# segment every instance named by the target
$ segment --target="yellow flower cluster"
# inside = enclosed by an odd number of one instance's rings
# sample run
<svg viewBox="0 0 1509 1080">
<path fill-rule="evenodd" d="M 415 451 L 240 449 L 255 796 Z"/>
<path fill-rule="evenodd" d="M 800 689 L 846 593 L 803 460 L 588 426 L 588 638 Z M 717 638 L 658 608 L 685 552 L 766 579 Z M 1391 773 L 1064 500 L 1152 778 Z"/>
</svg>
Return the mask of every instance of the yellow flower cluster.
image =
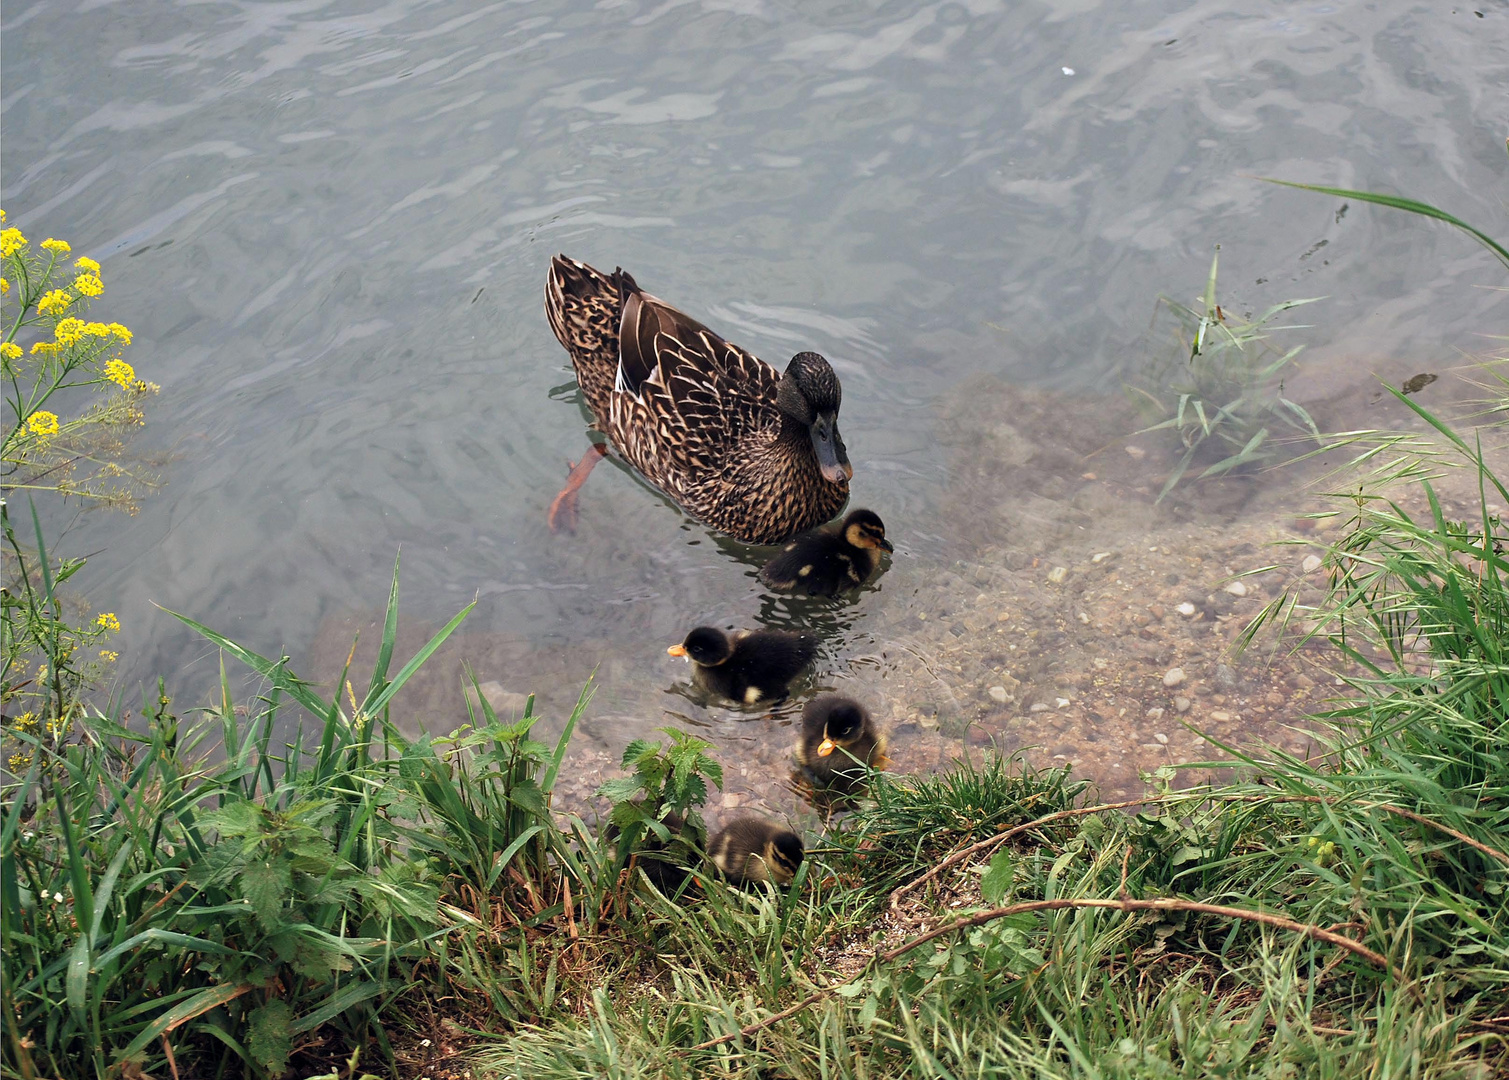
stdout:
<svg viewBox="0 0 1509 1080">
<path fill-rule="evenodd" d="M 30 348 L 30 353 L 34 355 L 44 355 L 53 354 L 59 351 L 59 346 L 57 342 L 38 341 Z"/>
<path fill-rule="evenodd" d="M 106 649 L 100 649 L 99 654 L 100 658 L 103 662 L 112 663 L 118 660 L 119 656 L 118 652 Z"/>
<path fill-rule="evenodd" d="M 72 304 L 74 299 L 65 289 L 54 289 L 42 296 L 37 304 L 38 314 L 45 315 L 64 312 Z"/>
<path fill-rule="evenodd" d="M 18 773 L 30 767 L 32 760 L 32 755 L 28 753 L 22 753 L 18 752 L 10 755 L 8 762 L 10 770 L 14 773 Z"/>
<path fill-rule="evenodd" d="M 96 622 L 102 628 L 111 633 L 117 633 L 121 630 L 121 625 L 116 615 L 112 611 L 98 615 Z"/>
<path fill-rule="evenodd" d="M 10 290 L 10 282 L 4 278 L 0 278 L 0 295 L 8 294 Z"/>
<path fill-rule="evenodd" d="M 27 420 L 27 427 L 32 433 L 44 437 L 55 435 L 59 429 L 59 422 L 56 414 L 46 410 L 37 410 Z"/>
<path fill-rule="evenodd" d="M 26 246 L 28 241 L 18 228 L 11 227 L 0 231 L 0 257 L 8 257 L 21 248 Z"/>
<path fill-rule="evenodd" d="M 102 280 L 97 274 L 87 273 L 77 277 L 73 283 L 73 288 L 77 289 L 84 296 L 93 298 L 102 294 L 103 290 Z"/>
<path fill-rule="evenodd" d="M 85 324 L 81 319 L 70 317 L 60 321 L 55 328 L 55 338 L 59 344 L 65 346 L 77 343 L 83 336 Z"/>
<path fill-rule="evenodd" d="M 83 272 L 97 274 L 100 269 L 100 264 L 96 261 L 86 256 L 81 256 L 75 263 L 76 268 Z"/>
<path fill-rule="evenodd" d="M 19 358 L 23 355 L 21 348 L 13 343 L 8 341 L 0 344 L 0 355 L 9 360 L 13 360 Z"/>
<path fill-rule="evenodd" d="M 25 732 L 30 730 L 36 727 L 37 721 L 35 714 L 29 711 L 17 717 L 12 723 L 13 729 Z"/>
<path fill-rule="evenodd" d="M 48 237 L 49 238 L 41 243 L 40 247 L 45 250 L 55 252 L 59 254 L 67 254 L 71 252 L 71 247 L 67 242 Z"/>
<path fill-rule="evenodd" d="M 109 323 L 108 328 L 112 334 L 118 338 L 126 345 L 130 345 L 132 340 L 132 333 L 127 327 L 119 323 Z"/>
<path fill-rule="evenodd" d="M 134 368 L 119 357 L 114 357 L 105 364 L 104 373 L 106 379 L 119 385 L 124 389 L 130 389 L 135 377 Z"/>
</svg>

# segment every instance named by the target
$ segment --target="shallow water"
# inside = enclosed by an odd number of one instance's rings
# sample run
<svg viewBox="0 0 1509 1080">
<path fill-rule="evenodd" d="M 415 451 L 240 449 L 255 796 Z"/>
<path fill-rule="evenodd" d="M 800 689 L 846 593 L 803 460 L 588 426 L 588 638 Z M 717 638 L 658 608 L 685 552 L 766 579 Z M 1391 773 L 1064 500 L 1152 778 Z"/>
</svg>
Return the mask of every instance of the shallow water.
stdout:
<svg viewBox="0 0 1509 1080">
<path fill-rule="evenodd" d="M 693 3 L 124 2 L 9 2 L 3 12 L 3 206 L 28 234 L 62 236 L 102 263 L 107 292 L 94 310 L 133 327 L 136 371 L 164 386 L 142 448 L 171 454 L 163 488 L 136 518 L 84 518 L 67 536 L 72 553 L 94 552 L 86 588 L 95 607 L 120 614 L 121 681 L 132 688 L 162 672 L 192 700 L 215 675 L 214 653 L 152 605 L 181 611 L 317 677 L 333 678 L 359 625 L 370 647 L 395 554 L 402 547 L 406 644 L 478 598 L 463 633 L 410 696 L 411 721 L 446 728 L 461 719 L 460 663 L 518 693 L 539 689 L 555 721 L 594 666 L 601 683 L 580 748 L 607 761 L 629 736 L 670 721 L 713 733 L 732 760 L 774 776 L 788 737 L 762 715 L 703 709 L 673 691 L 683 672 L 663 652 L 694 622 L 817 624 L 827 639 L 815 684 L 858 690 L 896 725 L 958 714 L 1001 676 L 932 666 L 942 646 L 919 627 L 977 593 L 993 604 L 1031 562 L 1072 546 L 1118 551 L 1187 520 L 1154 510 L 1134 471 L 1101 505 L 1082 490 L 1083 455 L 1136 424 L 1114 402 L 1116 387 L 1155 347 L 1147 332 L 1156 294 L 1196 295 L 1219 242 L 1227 307 L 1253 309 L 1298 295 L 1331 297 L 1308 311 L 1306 370 L 1290 389 L 1337 419 L 1371 390 L 1373 371 L 1398 379 L 1481 346 L 1502 280 L 1489 256 L 1448 228 L 1256 181 L 1268 176 L 1408 192 L 1494 230 L 1507 167 L 1502 142 L 1509 8 L 1346 3 L 776 4 L 750 0 Z M 710 536 L 620 468 L 593 474 L 576 537 L 551 537 L 544 509 L 585 442 L 586 419 L 539 304 L 547 260 L 554 251 L 632 269 L 642 284 L 775 363 L 808 347 L 829 355 L 844 382 L 842 428 L 855 465 L 854 499 L 881 512 L 899 549 L 892 572 L 852 602 L 820 605 L 764 597 L 745 549 Z M 1014 697 L 1015 741 L 1086 750 L 1085 730 L 1053 727 Z M 1200 512 L 1225 522 L 1263 486 L 1245 481 Z M 980 465 L 1014 458 L 1042 484 Z M 1044 659 L 1063 645 L 1030 640 L 1016 650 Z"/>
</svg>

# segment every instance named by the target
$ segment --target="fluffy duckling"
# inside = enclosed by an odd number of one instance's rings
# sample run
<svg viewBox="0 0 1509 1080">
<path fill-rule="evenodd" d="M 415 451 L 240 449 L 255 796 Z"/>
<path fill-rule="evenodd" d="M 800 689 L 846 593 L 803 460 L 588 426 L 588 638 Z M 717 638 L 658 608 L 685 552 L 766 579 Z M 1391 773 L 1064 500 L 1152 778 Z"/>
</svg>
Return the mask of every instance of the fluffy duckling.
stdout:
<svg viewBox="0 0 1509 1080">
<path fill-rule="evenodd" d="M 888 762 L 886 756 L 887 738 L 864 707 L 852 699 L 836 695 L 823 695 L 808 702 L 804 709 L 802 721 L 803 736 L 795 754 L 804 776 L 816 789 L 847 795 L 865 783 L 866 767 L 883 770 Z"/>
<path fill-rule="evenodd" d="M 792 541 L 762 569 L 759 577 L 772 589 L 798 592 L 813 596 L 832 596 L 841 591 L 860 586 L 874 574 L 879 565 L 881 553 L 894 551 L 892 543 L 886 539 L 884 523 L 873 511 L 857 508 L 846 516 L 838 530 L 815 530 Z"/>
<path fill-rule="evenodd" d="M 796 833 L 756 817 L 743 817 L 731 821 L 713 837 L 708 847 L 708 857 L 730 882 L 736 885 L 767 881 L 783 885 L 791 882 L 804 858 L 804 844 Z"/>
<path fill-rule="evenodd" d="M 785 698 L 791 681 L 810 664 L 817 652 L 817 638 L 807 634 L 771 629 L 737 632 L 731 638 L 718 628 L 703 626 L 690 631 L 683 642 L 668 649 L 669 655 L 687 658 L 692 664 L 694 682 L 707 691 L 748 705 Z"/>
</svg>

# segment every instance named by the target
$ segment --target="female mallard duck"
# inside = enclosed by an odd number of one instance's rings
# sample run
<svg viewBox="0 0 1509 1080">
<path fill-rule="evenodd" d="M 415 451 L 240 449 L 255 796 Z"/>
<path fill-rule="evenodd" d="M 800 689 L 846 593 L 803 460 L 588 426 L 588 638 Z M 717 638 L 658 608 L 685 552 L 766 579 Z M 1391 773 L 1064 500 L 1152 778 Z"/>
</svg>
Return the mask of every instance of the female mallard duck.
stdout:
<svg viewBox="0 0 1509 1080">
<path fill-rule="evenodd" d="M 861 586 L 877 569 L 882 551 L 893 552 L 893 544 L 886 539 L 884 525 L 878 515 L 866 509 L 857 509 L 850 512 L 837 530 L 818 530 L 800 537 L 788 544 L 760 573 L 761 579 L 771 588 L 784 591 L 795 591 L 814 596 L 834 596 L 840 591 Z"/>
<path fill-rule="evenodd" d="M 692 663 L 694 683 L 711 693 L 749 705 L 784 698 L 790 683 L 815 658 L 818 640 L 809 634 L 769 629 L 738 632 L 731 638 L 718 628 L 703 626 L 691 630 L 682 643 L 668 647 L 669 655 L 687 658 Z"/>
<path fill-rule="evenodd" d="M 804 709 L 802 721 L 803 737 L 795 752 L 804 776 L 815 789 L 847 795 L 863 784 L 869 769 L 884 769 L 888 763 L 886 756 L 887 740 L 865 708 L 853 699 L 836 695 L 825 695 L 809 701 Z"/>
<path fill-rule="evenodd" d="M 609 275 L 558 254 L 553 260 L 545 291 L 546 312 L 556 336 L 570 353 L 581 390 L 597 421 L 626 461 L 692 516 L 716 530 L 750 543 L 778 543 L 831 519 L 845 504 L 852 470 L 837 424 L 842 389 L 829 363 L 816 352 L 796 353 L 783 374 L 641 289 L 621 268 Z M 600 454 L 589 454 L 573 469 L 566 488 L 551 507 L 551 526 L 573 520 L 575 493 Z"/>
<path fill-rule="evenodd" d="M 708 857 L 732 884 L 770 881 L 785 885 L 792 881 L 804 858 L 804 844 L 796 833 L 755 817 L 744 817 L 732 821 L 715 835 L 708 846 Z"/>
</svg>

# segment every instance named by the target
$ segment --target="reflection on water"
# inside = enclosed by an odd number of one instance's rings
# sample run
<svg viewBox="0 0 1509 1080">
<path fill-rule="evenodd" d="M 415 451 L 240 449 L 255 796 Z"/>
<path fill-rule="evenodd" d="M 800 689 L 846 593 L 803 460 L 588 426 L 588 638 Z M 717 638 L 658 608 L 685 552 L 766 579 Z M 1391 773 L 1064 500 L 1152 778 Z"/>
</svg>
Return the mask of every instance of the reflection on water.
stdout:
<svg viewBox="0 0 1509 1080">
<path fill-rule="evenodd" d="M 96 605 L 120 613 L 128 685 L 168 672 L 188 696 L 214 680 L 214 655 L 151 605 L 182 611 L 265 653 L 289 652 L 315 677 L 334 678 L 357 627 L 371 627 L 399 547 L 409 647 L 475 596 L 478 609 L 404 702 L 417 723 L 456 722 L 462 661 L 514 693 L 537 689 L 559 718 L 593 669 L 600 687 L 582 735 L 583 777 L 633 735 L 670 722 L 717 734 L 737 796 L 786 771 L 792 718 L 694 706 L 663 649 L 696 623 L 817 627 L 826 643 L 810 687 L 854 693 L 899 727 L 898 767 L 927 767 L 986 738 L 1073 757 L 1099 745 L 1108 776 L 1151 746 L 1184 752 L 1182 729 L 1133 730 L 1160 703 L 1125 682 L 1124 666 L 1213 658 L 1230 611 L 1181 624 L 1147 613 L 1170 589 L 1220 590 L 1237 509 L 1262 509 L 1262 483 L 1232 484 L 1155 512 L 1145 491 L 1163 464 L 1103 448 L 1129 427 L 1110 404 L 1160 291 L 1195 293 L 1218 241 L 1233 306 L 1256 308 L 1298 295 L 1328 295 L 1293 395 L 1339 417 L 1377 372 L 1398 380 L 1490 324 L 1492 260 L 1444 228 L 1254 182 L 1260 174 L 1408 191 L 1476 222 L 1494 222 L 1505 165 L 1488 90 L 1504 88 L 1505 13 L 1346 3 L 943 3 L 785 8 L 767 3 L 498 3 L 467 11 L 405 0 L 51 5 L 37 0 L 4 8 L 3 206 L 27 232 L 63 236 L 103 264 L 108 291 L 95 310 L 134 328 L 133 365 L 163 387 L 149 436 L 176 453 L 165 488 L 137 519 L 87 519 L 66 538 L 73 554 L 97 550 L 87 586 Z M 766 596 L 752 574 L 761 553 L 709 535 L 623 470 L 598 469 L 583 494 L 578 535 L 551 537 L 544 512 L 586 436 L 566 361 L 540 311 L 545 268 L 553 251 L 632 270 L 644 286 L 775 363 L 806 347 L 827 354 L 841 376 L 856 503 L 880 512 L 898 549 L 891 572 L 852 598 L 831 603 Z M 1267 698 L 1307 687 L 1242 685 L 1240 673 L 1178 715 L 1279 716 Z M 1049 590 L 1033 560 L 1065 564 L 1069 587 Z"/>
</svg>

